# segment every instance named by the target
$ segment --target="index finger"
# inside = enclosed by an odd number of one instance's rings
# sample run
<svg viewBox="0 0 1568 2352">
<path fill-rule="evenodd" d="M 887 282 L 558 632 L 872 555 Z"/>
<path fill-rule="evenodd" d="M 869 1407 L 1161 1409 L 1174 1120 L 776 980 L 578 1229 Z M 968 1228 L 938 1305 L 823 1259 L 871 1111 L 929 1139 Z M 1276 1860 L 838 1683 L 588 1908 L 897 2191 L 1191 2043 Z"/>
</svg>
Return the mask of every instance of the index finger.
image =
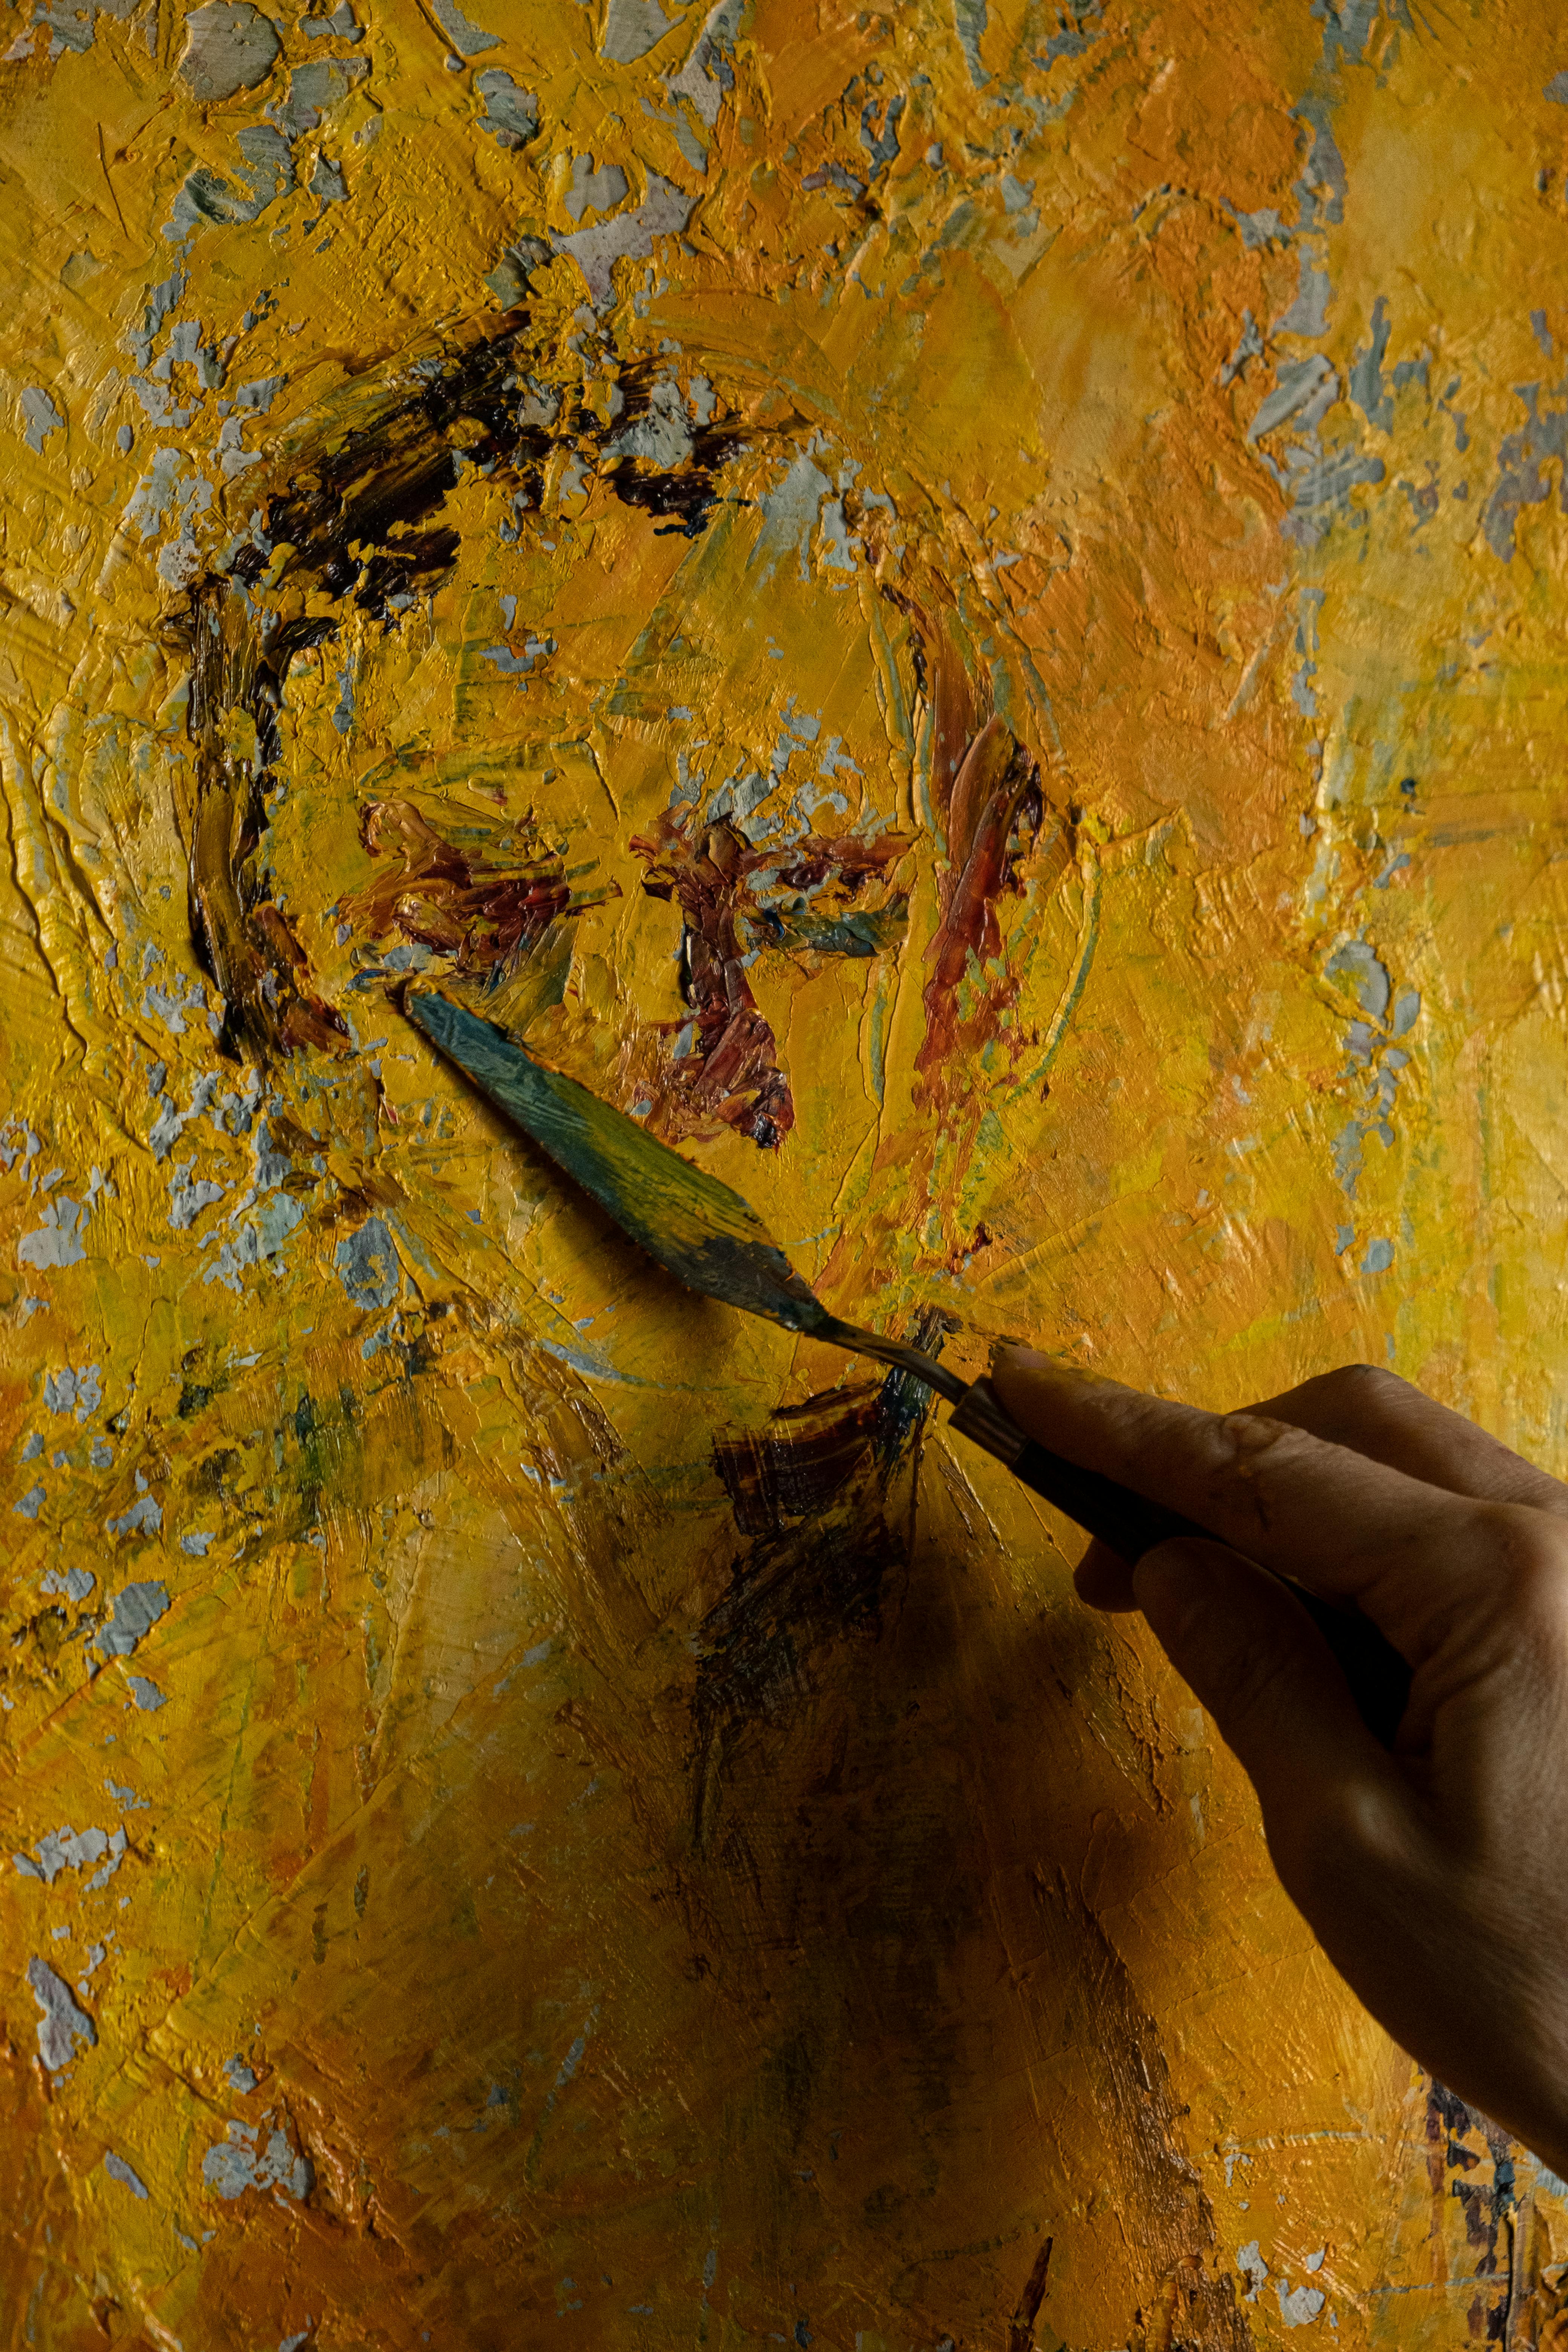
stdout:
<svg viewBox="0 0 1568 2352">
<path fill-rule="evenodd" d="M 1001 1354 L 991 1374 L 995 1391 L 1016 1423 L 1051 1450 L 1180 1512 L 1247 1556 L 1331 1599 L 1357 1602 L 1401 1647 L 1418 1643 L 1430 1614 L 1468 1574 L 1468 1502 L 1404 1472 L 1255 1411 L 1216 1415 L 1066 1368 L 1028 1349 Z"/>
</svg>

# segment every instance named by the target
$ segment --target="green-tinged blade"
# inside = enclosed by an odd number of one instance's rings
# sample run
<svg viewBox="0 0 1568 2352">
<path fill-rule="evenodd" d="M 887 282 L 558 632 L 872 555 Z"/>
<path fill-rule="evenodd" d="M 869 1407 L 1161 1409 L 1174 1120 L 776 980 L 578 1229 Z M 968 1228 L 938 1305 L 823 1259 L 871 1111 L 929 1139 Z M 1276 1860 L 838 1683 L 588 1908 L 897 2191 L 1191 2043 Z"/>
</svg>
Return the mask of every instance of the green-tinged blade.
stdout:
<svg viewBox="0 0 1568 2352">
<path fill-rule="evenodd" d="M 434 991 L 407 992 L 405 1010 L 427 1036 L 658 1264 L 689 1288 L 797 1331 L 826 1337 L 840 1328 L 791 1265 L 741 1195 L 649 1135 L 637 1120 L 603 1101 L 580 1084 L 542 1066 L 499 1029 Z"/>
</svg>

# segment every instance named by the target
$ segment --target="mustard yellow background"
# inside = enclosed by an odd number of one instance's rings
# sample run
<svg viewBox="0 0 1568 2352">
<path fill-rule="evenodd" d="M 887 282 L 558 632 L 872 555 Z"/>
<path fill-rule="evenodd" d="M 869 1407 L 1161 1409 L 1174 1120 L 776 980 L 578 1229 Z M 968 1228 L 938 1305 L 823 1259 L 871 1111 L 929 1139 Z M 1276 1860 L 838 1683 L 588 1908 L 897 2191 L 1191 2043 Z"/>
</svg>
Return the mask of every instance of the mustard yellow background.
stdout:
<svg viewBox="0 0 1568 2352">
<path fill-rule="evenodd" d="M 746 1191 L 836 1310 L 890 1329 L 940 1305 L 964 1370 L 1004 1331 L 1203 1403 L 1237 1402 L 1353 1357 L 1390 1364 L 1545 1463 L 1564 1468 L 1563 628 L 1568 38 L 1552 5 L 1159 5 L 658 0 L 354 0 L 330 20 L 268 5 L 279 52 L 258 80 L 204 107 L 174 0 L 22 0 L 4 26 L 4 528 L 0 1414 L 6 1454 L 0 1977 L 0 2343 L 10 2348 L 817 2346 L 860 2352 L 998 2347 L 1550 2344 L 1568 2234 L 1564 2188 L 1431 2087 L 1357 2011 L 1272 1880 L 1247 1788 L 1136 1625 L 1090 1619 L 1070 1595 L 1075 1535 L 937 1423 L 889 1469 L 860 1456 L 827 1503 L 761 1538 L 739 1528 L 712 1449 L 866 1369 L 671 1292 L 437 1064 L 392 1004 L 355 902 L 377 877 L 360 822 L 389 798 L 479 851 L 533 827 L 581 897 L 508 983 L 507 1015 L 536 1048 L 631 1108 L 681 1026 L 679 905 L 647 895 L 638 838 L 754 777 L 753 835 L 900 832 L 905 934 L 871 957 L 753 941 L 748 973 L 796 1108 L 776 1152 L 711 1120 L 683 1146 Z M 292 663 L 263 858 L 347 1050 L 225 1059 L 187 920 L 187 598 L 280 483 L 297 421 L 484 332 L 521 300 L 539 386 L 576 387 L 610 432 L 619 377 L 647 361 L 740 437 L 694 537 L 618 498 L 601 439 L 563 436 L 534 506 L 470 466 L 444 509 L 461 547 L 443 584 L 386 628 L 327 598 L 337 633 Z M 1043 813 L 963 983 L 963 1050 L 921 1067 L 948 848 L 912 607 L 947 649 L 963 734 L 994 710 L 1040 763 Z M 806 1575 L 825 1528 L 870 1579 L 854 1622 L 787 1609 L 751 1707 L 703 1714 L 737 1593 Z"/>
</svg>

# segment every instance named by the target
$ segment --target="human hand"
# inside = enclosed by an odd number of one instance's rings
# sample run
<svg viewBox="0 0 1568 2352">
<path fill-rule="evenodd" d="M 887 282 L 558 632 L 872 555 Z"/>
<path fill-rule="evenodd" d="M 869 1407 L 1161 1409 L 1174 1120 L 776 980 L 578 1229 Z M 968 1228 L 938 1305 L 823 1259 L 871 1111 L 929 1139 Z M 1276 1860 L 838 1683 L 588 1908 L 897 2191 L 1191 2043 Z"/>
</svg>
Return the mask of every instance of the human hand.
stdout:
<svg viewBox="0 0 1568 2352">
<path fill-rule="evenodd" d="M 1094 1542 L 1075 1571 L 1079 1596 L 1102 1610 L 1139 1610 L 1253 1780 L 1278 1874 L 1340 1973 L 1387 2031 L 1439 2079 L 1568 2176 L 1568 1489 L 1393 1374 L 1357 1365 L 1329 1373 L 1265 1403 L 1222 1416 L 1142 1394 L 1018 1348 L 999 1355 L 992 1383 L 1013 1421 L 1045 1446 L 1200 1523 L 1221 1540 L 1164 1542 L 1131 1566 Z M 1364 1727 L 1325 1642 L 1291 1592 L 1262 1569 L 1278 1570 L 1327 1598 L 1363 1610 L 1415 1669 L 1410 1701 L 1391 1755 Z"/>
</svg>

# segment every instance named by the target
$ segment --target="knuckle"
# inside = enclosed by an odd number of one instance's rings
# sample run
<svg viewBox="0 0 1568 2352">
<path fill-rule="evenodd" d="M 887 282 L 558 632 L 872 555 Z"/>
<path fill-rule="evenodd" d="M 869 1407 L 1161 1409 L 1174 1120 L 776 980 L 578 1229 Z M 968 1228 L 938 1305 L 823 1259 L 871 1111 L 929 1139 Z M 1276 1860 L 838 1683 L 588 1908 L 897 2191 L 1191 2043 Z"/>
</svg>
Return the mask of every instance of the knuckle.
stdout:
<svg viewBox="0 0 1568 2352">
<path fill-rule="evenodd" d="M 1216 1498 L 1251 1514 L 1266 1530 L 1270 1519 L 1269 1492 L 1273 1475 L 1311 1442 L 1291 1424 L 1255 1412 L 1242 1411 L 1225 1415 L 1215 1427 L 1210 1447 L 1212 1488 Z"/>
<path fill-rule="evenodd" d="M 1325 1391 L 1336 1409 L 1344 1412 L 1352 1427 L 1369 1418 L 1397 1419 L 1421 1392 L 1402 1377 L 1384 1366 L 1357 1362 L 1339 1368 L 1326 1377 Z"/>
<path fill-rule="evenodd" d="M 1348 1867 L 1369 1868 L 1375 1875 L 1391 1879 L 1408 1863 L 1408 1831 L 1400 1799 L 1381 1785 L 1362 1780 L 1334 1781 L 1316 1791 L 1311 1805 L 1295 1815 L 1290 1853 L 1274 1855 L 1288 1890 L 1309 1912 L 1321 1897 L 1324 1906 L 1342 1895 Z"/>
<path fill-rule="evenodd" d="M 1506 1616 L 1522 1635 L 1549 1643 L 1558 1653 L 1568 1652 L 1568 1528 L 1558 1515 L 1526 1504 L 1495 1501 L 1477 1505 L 1476 1515 L 1484 1551 L 1489 1556 L 1496 1586 L 1496 1611 Z"/>
</svg>

